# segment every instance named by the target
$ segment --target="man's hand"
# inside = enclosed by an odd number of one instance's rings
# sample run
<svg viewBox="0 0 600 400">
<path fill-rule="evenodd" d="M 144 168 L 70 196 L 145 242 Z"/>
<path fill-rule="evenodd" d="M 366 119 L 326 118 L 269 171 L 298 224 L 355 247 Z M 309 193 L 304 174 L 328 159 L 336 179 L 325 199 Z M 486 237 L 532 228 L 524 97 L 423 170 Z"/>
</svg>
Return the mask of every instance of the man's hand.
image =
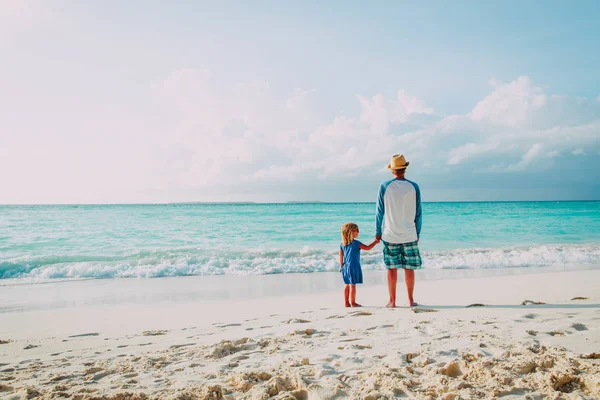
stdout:
<svg viewBox="0 0 600 400">
<path fill-rule="evenodd" d="M 380 242 L 381 240 L 381 235 L 376 235 L 375 239 L 376 239 L 377 242 Z"/>
</svg>

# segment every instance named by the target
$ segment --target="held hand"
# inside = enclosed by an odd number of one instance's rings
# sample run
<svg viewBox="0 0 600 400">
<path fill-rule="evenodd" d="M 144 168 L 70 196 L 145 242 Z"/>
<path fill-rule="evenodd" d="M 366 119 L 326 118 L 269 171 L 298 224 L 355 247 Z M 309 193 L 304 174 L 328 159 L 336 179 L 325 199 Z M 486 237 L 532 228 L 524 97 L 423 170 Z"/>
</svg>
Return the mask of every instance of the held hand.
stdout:
<svg viewBox="0 0 600 400">
<path fill-rule="evenodd" d="M 377 235 L 375 238 L 377 241 L 378 242 L 382 241 L 381 240 L 381 235 Z"/>
</svg>

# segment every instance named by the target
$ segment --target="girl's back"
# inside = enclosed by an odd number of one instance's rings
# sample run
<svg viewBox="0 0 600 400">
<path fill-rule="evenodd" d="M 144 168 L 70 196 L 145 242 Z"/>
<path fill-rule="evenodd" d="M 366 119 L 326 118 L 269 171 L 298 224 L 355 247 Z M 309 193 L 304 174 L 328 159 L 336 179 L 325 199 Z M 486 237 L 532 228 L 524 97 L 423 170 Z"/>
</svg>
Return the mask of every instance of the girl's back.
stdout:
<svg viewBox="0 0 600 400">
<path fill-rule="evenodd" d="M 344 263 L 343 267 L 348 268 L 360 268 L 360 260 L 361 242 L 357 240 L 354 240 L 345 246 L 342 243 L 340 246 L 344 256 Z"/>
</svg>

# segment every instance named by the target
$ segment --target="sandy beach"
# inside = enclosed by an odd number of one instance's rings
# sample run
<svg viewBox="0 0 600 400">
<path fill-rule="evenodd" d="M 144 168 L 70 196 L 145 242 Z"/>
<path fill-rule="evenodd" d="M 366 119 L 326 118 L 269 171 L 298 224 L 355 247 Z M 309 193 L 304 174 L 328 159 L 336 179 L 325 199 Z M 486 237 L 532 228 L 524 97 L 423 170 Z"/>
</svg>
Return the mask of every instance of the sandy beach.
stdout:
<svg viewBox="0 0 600 400">
<path fill-rule="evenodd" d="M 359 288 L 358 297 L 364 308 L 343 308 L 341 284 L 334 288 L 335 274 L 296 275 L 301 287 L 293 286 L 294 276 L 230 277 L 199 277 L 147 280 L 87 281 L 1 287 L 0 340 L 0 399 L 268 399 L 375 399 L 402 398 L 427 399 L 513 398 L 544 399 L 594 399 L 600 397 L 600 269 L 418 281 L 416 294 L 420 307 L 381 308 L 387 298 L 382 271 L 369 272 L 366 281 L 376 283 Z M 230 282 L 230 292 L 215 294 L 209 288 L 226 281 Z M 251 282 L 253 291 L 239 292 L 243 282 Z M 271 288 L 267 295 L 257 297 L 256 291 Z M 403 300 L 404 288 L 399 287 L 399 298 Z M 94 293 L 102 294 L 94 304 Z"/>
</svg>

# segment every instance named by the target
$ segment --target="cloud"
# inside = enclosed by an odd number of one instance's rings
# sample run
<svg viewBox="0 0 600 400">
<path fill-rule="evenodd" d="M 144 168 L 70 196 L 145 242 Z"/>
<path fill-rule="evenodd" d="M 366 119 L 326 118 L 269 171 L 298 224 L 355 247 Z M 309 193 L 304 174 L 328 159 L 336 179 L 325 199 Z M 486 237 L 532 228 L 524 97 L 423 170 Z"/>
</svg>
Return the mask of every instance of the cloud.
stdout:
<svg viewBox="0 0 600 400">
<path fill-rule="evenodd" d="M 542 91 L 542 89 L 534 86 L 529 78 L 522 76 L 516 80 L 507 84 L 501 84 L 495 80 L 491 80 L 490 84 L 495 88 L 493 92 L 477 104 L 470 114 L 471 118 L 475 121 L 487 121 L 501 125 L 515 126 L 521 124 L 526 121 L 531 111 L 539 110 L 547 103 L 547 97 Z"/>
<path fill-rule="evenodd" d="M 358 96 L 359 113 L 355 115 L 341 115 L 328 122 L 323 120 L 315 101 L 316 90 L 297 89 L 285 96 L 277 95 L 267 82 L 253 82 L 229 86 L 217 85 L 208 70 L 182 70 L 174 72 L 157 87 L 157 94 L 172 123 L 169 134 L 177 139 L 163 149 L 167 154 L 161 158 L 178 161 L 163 168 L 164 185 L 188 185 L 199 188 L 220 185 L 229 180 L 232 169 L 245 171 L 237 180 L 262 187 L 282 182 L 312 180 L 316 183 L 339 178 L 371 179 L 382 171 L 389 156 L 394 153 L 404 153 L 411 161 L 414 171 L 421 171 L 422 176 L 440 176 L 457 171 L 468 174 L 518 173 L 551 169 L 555 157 L 578 155 L 573 149 L 600 150 L 600 105 L 594 100 L 548 94 L 526 76 L 507 83 L 490 80 L 492 91 L 467 113 L 445 116 L 436 115 L 426 102 L 399 89 L 395 98 L 387 98 L 383 95 Z"/>
<path fill-rule="evenodd" d="M 416 114 L 423 114 L 428 115 L 433 114 L 433 109 L 425 105 L 424 101 L 410 95 L 403 90 L 398 90 L 396 100 L 387 100 L 383 95 L 379 94 L 369 98 L 363 96 L 359 96 L 359 100 L 362 108 L 360 120 L 371 127 L 371 131 L 375 134 L 385 133 L 391 123 L 399 123 L 406 122 L 411 115 Z"/>
<path fill-rule="evenodd" d="M 409 173 L 426 189 L 477 191 L 484 186 L 498 191 L 517 184 L 534 186 L 546 182 L 539 176 L 552 176 L 555 184 L 568 183 L 568 174 L 548 174 L 560 162 L 562 170 L 586 164 L 577 175 L 579 182 L 596 183 L 600 151 L 600 104 L 595 98 L 585 99 L 548 93 L 525 77 L 506 83 L 494 81 L 487 96 L 462 113 L 443 115 L 418 98 L 400 89 L 391 98 L 379 93 L 355 97 L 355 111 L 333 117 L 323 111 L 318 89 L 297 88 L 283 94 L 264 81 L 233 82 L 208 69 L 185 68 L 176 70 L 151 85 L 152 109 L 136 111 L 71 103 L 49 107 L 43 135 L 38 135 L 41 126 L 18 116 L 1 121 L 8 135 L 0 135 L 0 170 L 9 170 L 18 164 L 20 173 L 6 177 L 6 191 L 0 202 L 17 202 L 24 193 L 33 199 L 40 192 L 52 194 L 52 202 L 184 201 L 350 200 L 361 199 L 389 174 L 385 168 L 391 154 L 403 153 L 411 163 Z M 104 115 L 103 119 L 90 123 L 90 115 Z M 569 163 L 568 158 L 578 156 L 581 163 Z M 32 161 L 23 164 L 23 153 Z M 58 197 L 63 193 L 71 193 L 69 198 Z"/>
<path fill-rule="evenodd" d="M 516 164 L 512 164 L 508 166 L 507 171 L 524 171 L 541 153 L 544 146 L 540 143 L 536 143 L 524 154 L 520 161 Z"/>
<path fill-rule="evenodd" d="M 450 165 L 456 165 L 469 158 L 475 156 L 488 152 L 494 149 L 496 146 L 492 144 L 485 144 L 467 143 L 467 144 L 451 149 L 449 152 L 450 157 L 447 163 Z"/>
</svg>

